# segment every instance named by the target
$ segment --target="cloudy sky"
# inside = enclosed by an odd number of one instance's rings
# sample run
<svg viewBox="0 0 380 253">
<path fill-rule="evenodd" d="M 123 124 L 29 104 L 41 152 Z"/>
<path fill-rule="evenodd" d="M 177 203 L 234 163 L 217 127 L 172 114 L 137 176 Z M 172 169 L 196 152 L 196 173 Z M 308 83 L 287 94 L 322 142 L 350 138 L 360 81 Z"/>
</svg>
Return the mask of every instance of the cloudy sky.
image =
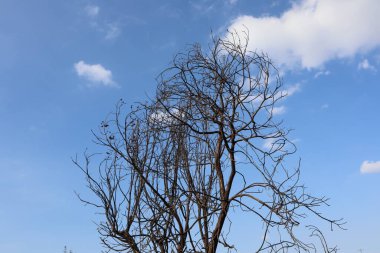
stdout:
<svg viewBox="0 0 380 253">
<path fill-rule="evenodd" d="M 290 135 L 299 148 L 295 158 L 302 158 L 302 179 L 313 194 L 330 196 L 331 207 L 324 211 L 331 217 L 345 217 L 347 231 L 336 231 L 328 235 L 333 244 L 338 244 L 341 252 L 354 253 L 361 249 L 366 253 L 379 253 L 380 247 L 378 241 L 380 233 L 380 137 L 379 133 L 380 117 L 380 0 L 296 0 L 292 1 L 246 0 L 198 0 L 168 1 L 146 0 L 135 1 L 125 0 L 75 0 L 63 1 L 41 0 L 0 0 L 0 199 L 0 252 L 25 253 L 41 253 L 62 252 L 64 244 L 77 253 L 101 252 L 94 222 L 98 219 L 93 209 L 83 206 L 75 196 L 74 190 L 87 197 L 83 177 L 71 161 L 71 157 L 81 153 L 87 148 L 94 149 L 91 133 L 114 107 L 120 97 L 128 102 L 141 101 L 154 94 L 156 75 L 168 66 L 173 56 L 195 42 L 205 46 L 210 42 L 210 32 L 223 37 L 227 29 L 250 30 L 250 50 L 267 53 L 279 68 L 289 96 L 275 108 L 276 117 L 284 120 L 284 125 L 295 130 Z M 250 247 L 246 244 L 241 246 L 241 252 Z M 245 241 L 254 240 L 245 233 Z"/>
</svg>

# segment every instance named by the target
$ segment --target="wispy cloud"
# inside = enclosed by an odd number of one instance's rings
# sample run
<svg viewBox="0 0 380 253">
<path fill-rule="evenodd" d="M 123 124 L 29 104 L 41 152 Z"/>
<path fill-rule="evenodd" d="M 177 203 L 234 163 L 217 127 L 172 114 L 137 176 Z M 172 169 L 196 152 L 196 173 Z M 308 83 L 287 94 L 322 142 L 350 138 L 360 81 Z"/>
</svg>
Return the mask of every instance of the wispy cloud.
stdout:
<svg viewBox="0 0 380 253">
<path fill-rule="evenodd" d="M 274 140 L 272 139 L 265 139 L 262 146 L 266 149 L 269 150 L 272 148 Z"/>
<path fill-rule="evenodd" d="M 78 76 L 83 78 L 90 82 L 87 86 L 97 86 L 101 85 L 104 86 L 113 87 L 117 86 L 115 82 L 113 81 L 112 76 L 112 72 L 104 67 L 100 64 L 88 64 L 83 61 L 78 62 L 73 65 Z"/>
<path fill-rule="evenodd" d="M 105 32 L 106 32 L 105 39 L 107 40 L 111 40 L 115 39 L 121 34 L 121 30 L 118 24 L 112 23 L 114 24 L 108 24 L 106 29 Z"/>
<path fill-rule="evenodd" d="M 369 59 L 366 59 L 362 60 L 360 63 L 359 61 L 358 68 L 360 70 L 369 70 L 376 71 L 376 68 L 372 65 L 370 63 L 368 60 Z"/>
<path fill-rule="evenodd" d="M 279 106 L 277 107 L 273 107 L 272 110 L 272 114 L 275 115 L 280 115 L 285 113 L 286 111 L 286 107 L 284 106 Z"/>
<path fill-rule="evenodd" d="M 364 161 L 361 166 L 360 168 L 360 172 L 363 174 L 369 174 L 376 173 L 380 173 L 380 161 Z"/>
<path fill-rule="evenodd" d="M 91 25 L 95 30 L 103 35 L 105 40 L 107 40 L 111 41 L 116 39 L 121 35 L 122 31 L 121 26 L 117 23 L 108 23 L 96 22 L 92 22 Z"/>
<path fill-rule="evenodd" d="M 299 92 L 301 88 L 299 87 L 301 86 L 300 83 L 296 83 L 296 84 L 289 86 L 284 89 L 278 93 L 276 99 L 280 99 L 278 98 L 283 97 L 280 101 L 284 101 L 284 99 L 288 98 L 293 95 L 297 92 Z M 287 109 L 286 106 L 282 105 L 281 106 L 277 106 L 273 107 L 271 112 L 273 116 L 280 115 L 286 113 Z"/>
<path fill-rule="evenodd" d="M 215 8 L 215 3 L 212 2 L 214 1 L 206 0 L 191 0 L 190 3 L 191 6 L 196 10 L 198 14 L 204 14 L 209 13 L 209 12 L 214 10 Z"/>
<path fill-rule="evenodd" d="M 301 87 L 300 83 L 297 83 L 293 85 L 286 88 L 283 92 L 283 94 L 287 96 L 288 97 L 292 96 L 295 93 L 299 91 L 300 91 L 300 85 Z"/>
<path fill-rule="evenodd" d="M 99 14 L 100 8 L 99 6 L 93 5 L 87 5 L 84 9 L 87 15 L 91 17 L 95 17 Z"/>
<path fill-rule="evenodd" d="M 318 71 L 314 76 L 314 78 L 317 78 L 321 76 L 326 76 L 330 75 L 331 72 L 327 70 L 325 71 Z"/>
<path fill-rule="evenodd" d="M 87 16 L 91 18 L 90 23 L 93 28 L 104 35 L 104 39 L 109 40 L 113 40 L 120 36 L 122 30 L 121 29 L 120 25 L 116 22 L 105 22 L 96 18 L 99 14 L 100 10 L 100 7 L 95 5 L 89 5 L 85 6 L 84 10 Z"/>
<path fill-rule="evenodd" d="M 380 2 L 377 0 L 364 0 L 360 1 L 356 0 L 335 1 L 327 0 L 301 0 L 299 1 L 293 1 L 292 7 L 280 16 L 267 16 L 263 17 L 245 16 L 240 16 L 233 21 L 229 28 L 238 32 L 249 29 L 250 34 L 249 49 L 263 51 L 267 53 L 280 65 L 289 69 L 298 68 L 320 68 L 327 62 L 334 59 L 340 59 L 354 56 L 358 53 L 366 53 L 380 45 L 380 24 L 378 17 L 380 10 Z"/>
</svg>

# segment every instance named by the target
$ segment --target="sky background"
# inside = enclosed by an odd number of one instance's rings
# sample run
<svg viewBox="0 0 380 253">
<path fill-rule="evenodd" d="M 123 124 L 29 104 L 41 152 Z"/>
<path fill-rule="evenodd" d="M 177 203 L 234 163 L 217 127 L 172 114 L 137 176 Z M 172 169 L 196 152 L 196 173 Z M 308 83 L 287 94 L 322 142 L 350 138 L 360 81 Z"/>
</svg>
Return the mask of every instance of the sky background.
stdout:
<svg viewBox="0 0 380 253">
<path fill-rule="evenodd" d="M 331 207 L 323 210 L 331 217 L 344 217 L 347 230 L 327 234 L 332 244 L 337 244 L 343 253 L 363 252 L 368 253 L 380 253 L 380 181 L 380 81 L 380 0 L 309 0 L 287 1 L 249 0 L 164 0 L 114 0 L 110 1 L 82 0 L 57 1 L 53 0 L 0 0 L 0 252 L 19 253 L 41 253 L 62 252 L 65 244 L 76 253 L 92 253 L 101 251 L 94 221 L 99 219 L 94 209 L 84 206 L 76 197 L 74 191 L 89 197 L 83 176 L 71 161 L 71 157 L 96 148 L 92 142 L 91 129 L 96 129 L 121 97 L 128 102 L 143 101 L 154 94 L 156 84 L 155 77 L 169 65 L 173 56 L 196 41 L 205 47 L 210 41 L 211 33 L 223 37 L 228 28 L 239 32 L 245 27 L 250 33 L 249 49 L 267 53 L 279 68 L 289 95 L 276 109 L 277 117 L 284 120 L 284 126 L 295 130 L 290 135 L 299 148 L 295 159 L 302 158 L 302 180 L 313 194 L 330 196 Z M 247 242 L 239 252 L 249 252 Z M 244 233 L 245 242 L 253 239 Z M 244 220 L 237 220 L 236 225 L 244 224 Z"/>
</svg>

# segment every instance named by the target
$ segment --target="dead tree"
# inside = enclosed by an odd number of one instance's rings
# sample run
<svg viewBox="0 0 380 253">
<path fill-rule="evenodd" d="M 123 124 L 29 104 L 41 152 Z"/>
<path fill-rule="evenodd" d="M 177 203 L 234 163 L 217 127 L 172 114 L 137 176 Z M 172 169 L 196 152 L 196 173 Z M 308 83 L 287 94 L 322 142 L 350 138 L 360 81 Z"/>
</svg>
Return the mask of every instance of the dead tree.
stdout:
<svg viewBox="0 0 380 253">
<path fill-rule="evenodd" d="M 311 214 L 333 225 L 341 226 L 340 220 L 328 219 L 318 211 L 318 207 L 326 204 L 326 199 L 307 194 L 305 188 L 299 181 L 300 169 L 298 164 L 292 169 L 286 165 L 285 158 L 295 152 L 295 147 L 287 138 L 289 131 L 272 117 L 275 104 L 286 95 L 277 71 L 268 56 L 247 51 L 248 35 L 242 38 L 231 32 L 228 39 L 214 39 L 212 44 L 205 53 L 199 45 L 194 45 L 187 52 L 176 55 L 171 66 L 160 74 L 155 98 L 131 108 L 126 114 L 123 101 L 119 103 L 115 112 L 102 123 L 98 132 L 94 133 L 96 143 L 101 147 L 101 151 L 94 154 L 85 154 L 85 162 L 74 159 L 75 164 L 84 172 L 88 187 L 97 196 L 96 200 L 81 200 L 102 210 L 104 221 L 99 224 L 99 232 L 103 243 L 109 250 L 131 252 L 223 252 L 236 249 L 226 236 L 230 225 L 229 216 L 231 210 L 239 211 L 249 219 L 254 214 L 263 222 L 256 227 L 262 229 L 262 240 L 254 250 L 258 252 L 315 252 L 318 246 L 300 239 L 294 230 L 302 224 L 306 216 Z M 322 240 L 322 252 L 333 252 L 337 249 L 330 249 L 319 229 L 313 227 L 313 234 Z"/>
</svg>

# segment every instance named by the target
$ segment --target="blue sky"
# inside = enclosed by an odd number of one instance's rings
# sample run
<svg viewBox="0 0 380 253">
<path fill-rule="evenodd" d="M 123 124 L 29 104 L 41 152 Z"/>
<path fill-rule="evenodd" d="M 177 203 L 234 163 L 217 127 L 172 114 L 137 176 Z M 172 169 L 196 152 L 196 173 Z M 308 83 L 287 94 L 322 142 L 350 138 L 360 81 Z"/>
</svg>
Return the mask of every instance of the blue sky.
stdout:
<svg viewBox="0 0 380 253">
<path fill-rule="evenodd" d="M 299 148 L 295 158 L 302 158 L 302 178 L 312 193 L 329 196 L 331 207 L 325 210 L 331 217 L 345 217 L 347 231 L 336 231 L 328 235 L 332 243 L 338 245 L 342 252 L 352 253 L 362 249 L 366 253 L 378 253 L 380 249 L 378 241 L 380 233 L 380 137 L 379 133 L 380 93 L 379 73 L 380 69 L 380 2 L 376 0 L 308 0 L 286 1 L 250 0 L 195 0 L 169 1 L 143 0 L 139 1 L 119 0 L 108 1 L 84 0 L 57 1 L 47 0 L 0 0 L 0 174 L 0 252 L 29 253 L 62 252 L 64 244 L 78 253 L 92 253 L 101 251 L 94 222 L 98 219 L 92 208 L 83 206 L 75 196 L 74 190 L 87 197 L 83 176 L 69 159 L 87 148 L 95 150 L 90 130 L 95 129 L 121 98 L 129 102 L 141 101 L 154 94 L 156 77 L 170 62 L 173 56 L 196 41 L 205 46 L 210 42 L 210 32 L 224 37 L 227 28 L 241 31 L 245 26 L 250 32 L 250 49 L 266 52 L 280 69 L 289 97 L 278 105 L 276 117 L 285 120 L 285 126 L 295 129 L 290 135 Z"/>
</svg>

